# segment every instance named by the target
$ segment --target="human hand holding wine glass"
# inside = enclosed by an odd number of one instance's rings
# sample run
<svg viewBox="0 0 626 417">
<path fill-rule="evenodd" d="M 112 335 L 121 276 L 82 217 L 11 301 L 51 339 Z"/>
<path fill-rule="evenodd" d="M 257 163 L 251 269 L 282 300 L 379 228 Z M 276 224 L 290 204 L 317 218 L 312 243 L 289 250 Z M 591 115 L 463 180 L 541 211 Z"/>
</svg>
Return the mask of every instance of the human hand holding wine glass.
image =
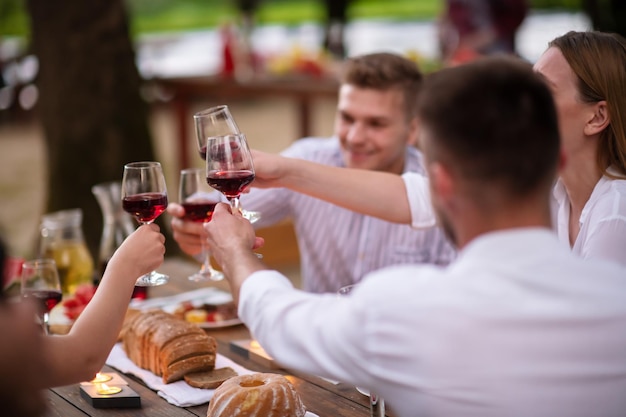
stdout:
<svg viewBox="0 0 626 417">
<path fill-rule="evenodd" d="M 207 139 L 215 137 L 227 135 L 240 134 L 241 132 L 234 119 L 227 105 L 219 105 L 199 112 L 194 115 L 194 121 L 196 129 L 197 147 L 199 153 L 204 162 L 207 157 Z M 241 209 L 240 211 L 244 217 L 253 223 L 260 219 L 260 213 L 258 212 Z"/>
<path fill-rule="evenodd" d="M 24 298 L 28 298 L 36 300 L 40 317 L 40 321 L 43 327 L 45 334 L 49 334 L 49 312 L 62 300 L 62 294 L 60 281 L 56 264 L 53 259 L 38 259 L 24 262 L 22 267 L 21 284 L 21 293 Z"/>
<path fill-rule="evenodd" d="M 206 178 L 207 182 L 210 186 L 224 194 L 229 202 L 232 210 L 241 213 L 245 217 L 240 206 L 239 197 L 245 188 L 254 180 L 255 174 L 251 155 L 244 133 L 212 137 L 207 139 L 206 168 Z M 262 254 L 257 254 L 258 258 L 262 258 Z"/>
<path fill-rule="evenodd" d="M 385 404 L 384 399 L 375 393 L 360 387 L 355 388 L 361 393 L 369 396 L 370 404 L 370 417 L 385 417 Z M 341 296 L 346 296 L 350 294 L 359 284 L 352 284 L 340 288 L 337 293 Z"/>
<path fill-rule="evenodd" d="M 125 165 L 122 183 L 122 205 L 124 210 L 134 216 L 140 224 L 150 224 L 166 209 L 168 202 L 166 185 L 162 168 L 159 162 L 149 161 L 145 162 L 133 162 Z M 169 279 L 168 275 L 153 271 L 138 278 L 136 286 L 155 286 L 167 283 Z"/>
<path fill-rule="evenodd" d="M 207 185 L 204 169 L 197 168 L 183 169 L 180 174 L 179 195 L 179 201 L 185 210 L 184 218 L 189 221 L 206 223 L 211 220 L 216 204 L 220 202 L 220 193 Z M 208 281 L 218 281 L 224 279 L 224 274 L 218 271 L 213 268 L 210 261 L 211 255 L 205 237 L 200 236 L 203 259 L 203 264 L 200 270 L 188 277 L 189 280 L 197 282 Z"/>
</svg>

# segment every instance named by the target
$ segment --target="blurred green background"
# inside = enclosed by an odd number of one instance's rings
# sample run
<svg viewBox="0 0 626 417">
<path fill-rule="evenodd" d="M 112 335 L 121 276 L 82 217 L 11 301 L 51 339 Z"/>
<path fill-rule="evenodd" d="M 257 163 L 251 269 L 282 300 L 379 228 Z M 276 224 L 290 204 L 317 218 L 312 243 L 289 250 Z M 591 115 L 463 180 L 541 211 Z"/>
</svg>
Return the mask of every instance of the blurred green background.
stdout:
<svg viewBox="0 0 626 417">
<path fill-rule="evenodd" d="M 224 22 L 235 20 L 237 15 L 234 1 L 224 0 L 126 0 L 128 7 L 133 35 L 153 32 L 194 30 L 215 27 Z M 349 14 L 351 19 L 372 19 L 376 18 L 406 20 L 434 19 L 439 13 L 443 5 L 443 0 L 354 0 L 350 7 Z M 257 18 L 258 24 L 283 24 L 292 25 L 304 22 L 321 22 L 323 18 L 323 2 L 316 0 L 261 0 Z M 0 36 L 28 36 L 28 19 L 25 8 L 25 0 L 0 0 Z M 537 10 L 581 10 L 583 0 L 530 0 L 531 8 Z"/>
</svg>

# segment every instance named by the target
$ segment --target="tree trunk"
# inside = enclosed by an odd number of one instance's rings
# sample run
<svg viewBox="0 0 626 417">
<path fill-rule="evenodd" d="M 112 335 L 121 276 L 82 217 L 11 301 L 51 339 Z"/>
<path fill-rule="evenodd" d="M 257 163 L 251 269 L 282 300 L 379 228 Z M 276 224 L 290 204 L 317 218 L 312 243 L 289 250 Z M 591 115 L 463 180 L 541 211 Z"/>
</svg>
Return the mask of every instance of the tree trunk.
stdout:
<svg viewBox="0 0 626 417">
<path fill-rule="evenodd" d="M 96 260 L 102 229 L 102 212 L 91 191 L 93 184 L 110 181 L 121 181 L 124 164 L 131 161 L 155 160 L 148 124 L 148 106 L 140 96 L 141 80 L 135 64 L 135 53 L 131 42 L 125 5 L 122 0 L 68 0 L 60 2 L 45 0 L 28 0 L 27 4 L 31 20 L 32 46 L 33 52 L 39 59 L 40 66 L 37 83 L 40 93 L 38 109 L 46 140 L 48 160 L 48 195 L 47 212 L 78 207 L 84 211 L 83 228 L 89 249 Z"/>
<path fill-rule="evenodd" d="M 583 0 L 582 5 L 583 9 L 589 17 L 592 23 L 593 29 L 608 32 L 614 32 L 626 37 L 626 2 L 623 0 Z"/>
</svg>

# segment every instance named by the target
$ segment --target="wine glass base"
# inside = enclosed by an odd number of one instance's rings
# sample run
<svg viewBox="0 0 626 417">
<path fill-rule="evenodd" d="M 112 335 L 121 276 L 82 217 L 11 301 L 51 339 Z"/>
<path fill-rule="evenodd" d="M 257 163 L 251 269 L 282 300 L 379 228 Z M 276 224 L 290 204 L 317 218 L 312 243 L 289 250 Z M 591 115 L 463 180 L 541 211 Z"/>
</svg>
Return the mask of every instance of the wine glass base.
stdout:
<svg viewBox="0 0 626 417">
<path fill-rule="evenodd" d="M 214 271 L 201 272 L 201 271 L 189 276 L 188 280 L 195 282 L 220 281 L 224 279 L 224 275 L 221 271 L 212 270 Z"/>
<path fill-rule="evenodd" d="M 169 282 L 169 276 L 164 274 L 154 271 L 149 274 L 144 275 L 137 279 L 135 285 L 143 287 L 144 286 L 156 286 L 163 285 Z"/>
</svg>

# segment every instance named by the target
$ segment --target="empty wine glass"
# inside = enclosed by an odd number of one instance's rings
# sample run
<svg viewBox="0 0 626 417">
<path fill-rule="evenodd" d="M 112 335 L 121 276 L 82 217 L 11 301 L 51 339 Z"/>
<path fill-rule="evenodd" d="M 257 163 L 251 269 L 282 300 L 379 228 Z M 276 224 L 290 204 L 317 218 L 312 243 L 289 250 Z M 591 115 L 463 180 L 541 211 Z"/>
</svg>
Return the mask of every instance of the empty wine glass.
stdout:
<svg viewBox="0 0 626 417">
<path fill-rule="evenodd" d="M 215 137 L 241 133 L 227 105 L 218 105 L 194 114 L 194 121 L 196 129 L 197 147 L 199 153 L 204 162 L 206 159 L 207 139 Z M 255 211 L 241 210 L 242 215 L 252 223 L 257 222 L 260 218 L 260 213 Z"/>
<path fill-rule="evenodd" d="M 372 392 L 366 389 L 360 387 L 356 387 L 357 390 L 364 395 L 369 395 L 370 411 L 370 417 L 385 417 L 385 406 L 384 399 Z M 359 284 L 353 284 L 342 287 L 337 291 L 340 296 L 345 296 L 350 294 Z"/>
<path fill-rule="evenodd" d="M 21 285 L 21 293 L 24 298 L 30 298 L 37 301 L 40 320 L 45 333 L 49 335 L 49 312 L 62 300 L 62 291 L 58 272 L 56 264 L 53 259 L 38 259 L 24 262 L 22 266 Z"/>
<path fill-rule="evenodd" d="M 211 220 L 215 205 L 221 201 L 221 194 L 207 185 L 204 169 L 197 168 L 183 169 L 180 174 L 179 195 L 179 201 L 185 210 L 185 214 L 184 218 L 189 221 L 206 223 Z M 206 243 L 206 238 L 201 237 L 202 256 L 203 262 L 201 269 L 187 278 L 194 282 L 210 281 L 218 281 L 224 279 L 224 274 L 218 271 L 213 268 L 210 261 L 211 255 Z"/>
<path fill-rule="evenodd" d="M 165 179 L 160 162 L 151 161 L 127 163 L 124 167 L 122 186 L 122 206 L 124 210 L 134 216 L 140 224 L 151 224 L 161 214 L 165 211 L 168 201 Z M 167 275 L 153 271 L 138 278 L 136 284 L 138 286 L 155 286 L 167 283 L 170 279 Z"/>
</svg>

